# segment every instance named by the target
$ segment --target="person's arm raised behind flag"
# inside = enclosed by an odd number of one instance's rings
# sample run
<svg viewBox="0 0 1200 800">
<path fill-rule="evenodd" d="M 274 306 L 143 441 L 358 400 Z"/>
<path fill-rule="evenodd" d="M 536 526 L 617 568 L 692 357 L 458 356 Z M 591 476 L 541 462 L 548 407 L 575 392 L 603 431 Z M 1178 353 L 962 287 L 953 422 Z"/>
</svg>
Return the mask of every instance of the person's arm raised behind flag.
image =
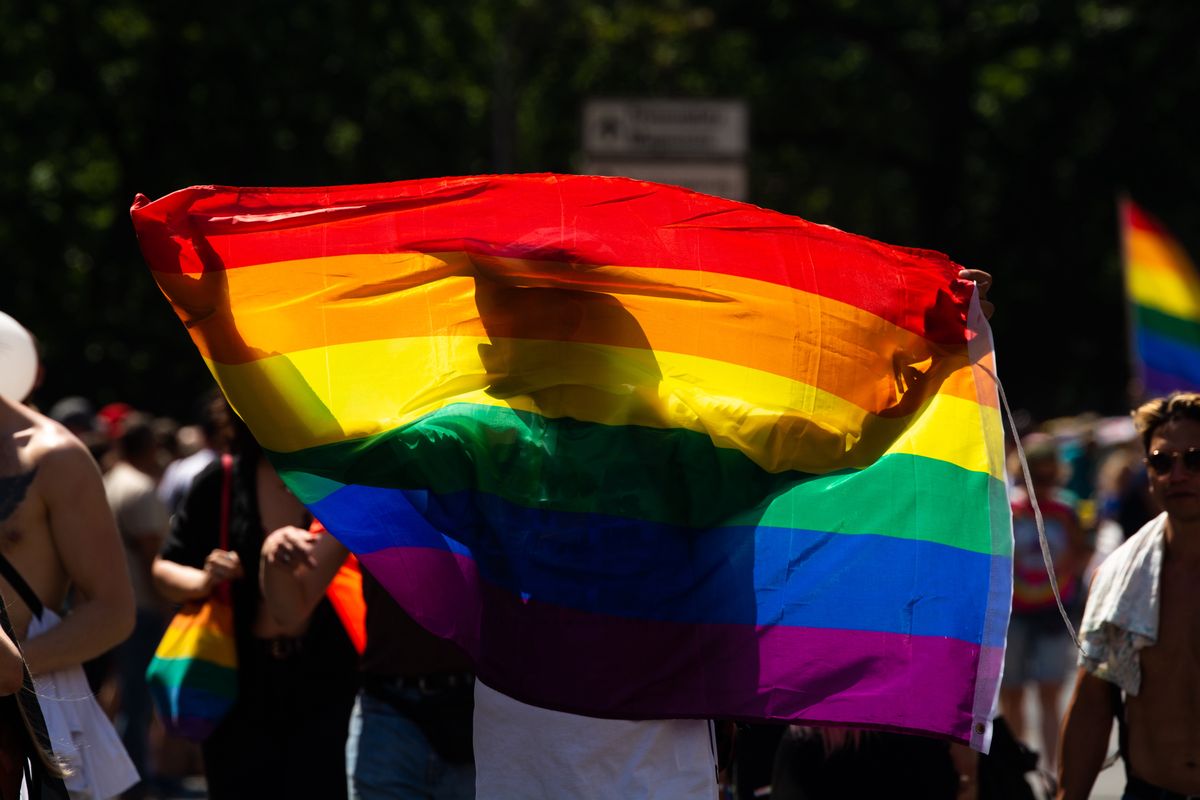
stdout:
<svg viewBox="0 0 1200 800">
<path fill-rule="evenodd" d="M 348 554 L 347 549 L 332 536 L 315 534 L 296 527 L 288 526 L 275 531 L 264 541 L 260 559 L 260 585 L 269 613 L 284 628 L 300 625 L 312 612 Z"/>
</svg>

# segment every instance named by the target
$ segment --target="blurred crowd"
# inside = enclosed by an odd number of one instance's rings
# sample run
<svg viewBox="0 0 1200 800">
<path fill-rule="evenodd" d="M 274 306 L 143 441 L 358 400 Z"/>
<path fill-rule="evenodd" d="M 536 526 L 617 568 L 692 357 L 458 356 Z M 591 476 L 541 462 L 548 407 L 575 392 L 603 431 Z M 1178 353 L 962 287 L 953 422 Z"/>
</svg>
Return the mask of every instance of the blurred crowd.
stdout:
<svg viewBox="0 0 1200 800">
<path fill-rule="evenodd" d="M 1009 627 L 999 712 L 990 755 L 977 758 L 963 747 L 898 734 L 755 724 L 740 731 L 731 777 L 738 797 L 798 798 L 896 796 L 895 776 L 905 775 L 904 797 L 1049 798 L 1056 794 L 1056 758 L 1066 699 L 1064 692 L 1075 676 L 1078 650 L 1063 616 L 1078 630 L 1092 577 L 1105 558 L 1161 511 L 1150 495 L 1142 442 L 1129 416 L 1105 417 L 1090 413 L 1036 423 L 1029 414 L 1016 414 L 1020 446 L 1009 436 L 1007 466 L 1014 532 L 1013 612 Z M 1039 533 L 1032 495 L 1041 517 L 1046 548 Z M 1052 586 L 1047 561 L 1052 565 L 1056 586 Z"/>
<path fill-rule="evenodd" d="M 1074 675 L 1078 650 L 1063 615 L 1078 629 L 1093 575 L 1107 556 L 1160 512 L 1150 496 L 1142 443 L 1129 416 L 1106 418 L 1088 414 L 1051 420 L 1020 432 L 1021 450 L 1010 444 L 1008 467 L 1013 516 L 1014 552 L 1013 610 L 1009 628 L 999 709 L 1018 739 L 1041 752 L 1040 764 L 1048 778 L 1057 771 L 1056 752 L 1061 728 L 1064 687 Z M 1031 730 L 1026 693 L 1032 693 L 1039 725 Z M 1040 536 L 1030 494 L 1040 510 L 1044 537 Z"/>
<path fill-rule="evenodd" d="M 275 472 L 244 425 L 216 388 L 196 399 L 194 417 L 184 421 L 153 416 L 121 402 L 96 407 L 85 397 L 66 397 L 52 404 L 45 413 L 82 442 L 97 464 L 127 564 L 137 612 L 133 632 L 116 647 L 83 665 L 93 692 L 114 725 L 140 780 L 122 791 L 122 798 L 255 798 L 271 796 L 337 798 L 473 797 L 475 777 L 471 745 L 473 680 L 469 658 L 452 643 L 433 636 L 414 622 L 371 575 L 359 571 L 353 557 L 317 523 Z M 232 611 L 231 645 L 237 655 L 234 699 L 199 745 L 172 736 L 151 696 L 146 672 L 177 609 L 223 594 Z"/>
<path fill-rule="evenodd" d="M 194 744 L 167 735 L 155 717 L 144 674 L 175 607 L 155 589 L 151 569 L 168 536 L 172 517 L 180 508 L 194 478 L 231 447 L 230 410 L 216 389 L 197 399 L 192 417 L 182 421 L 141 411 L 121 401 L 96 407 L 89 399 L 77 396 L 63 398 L 47 408 L 47 414 L 77 436 L 87 447 L 102 472 L 106 497 L 117 523 L 134 589 L 137 616 L 133 635 L 113 651 L 84 665 L 88 679 L 103 708 L 113 717 L 124 745 L 144 782 L 127 792 L 125 797 L 164 796 L 177 797 L 204 796 L 200 752 Z"/>
<path fill-rule="evenodd" d="M 41 411 L 80 441 L 97 464 L 126 561 L 136 609 L 133 631 L 118 646 L 85 664 L 88 683 L 112 721 L 141 780 L 122 794 L 126 798 L 299 796 L 472 798 L 479 753 L 472 754 L 472 673 L 466 654 L 418 626 L 369 574 L 357 574 L 358 619 L 338 602 L 334 587 L 354 558 L 320 526 L 281 480 L 217 388 L 194 399 L 194 413 L 184 420 L 159 417 L 121 402 L 96 407 L 87 397 L 64 397 Z M 716 746 L 725 796 L 809 800 L 826 797 L 897 796 L 888 789 L 897 774 L 909 775 L 904 797 L 1032 798 L 1053 796 L 1065 685 L 1075 671 L 1077 653 L 1070 626 L 1079 626 L 1095 570 L 1124 542 L 1160 512 L 1148 487 L 1146 448 L 1132 419 L 1085 414 L 1038 423 L 1020 414 L 1006 463 L 1013 524 L 1013 602 L 992 752 L 983 758 L 959 744 L 895 733 L 797 726 L 720 724 L 699 738 L 694 762 L 713 775 L 703 756 Z M 201 746 L 170 736 L 152 702 L 145 674 L 172 616 L 182 604 L 215 596 L 220 588 L 231 592 L 237 656 L 237 701 Z M 629 722 L 588 720 L 587 736 L 599 737 L 604 725 Z"/>
</svg>

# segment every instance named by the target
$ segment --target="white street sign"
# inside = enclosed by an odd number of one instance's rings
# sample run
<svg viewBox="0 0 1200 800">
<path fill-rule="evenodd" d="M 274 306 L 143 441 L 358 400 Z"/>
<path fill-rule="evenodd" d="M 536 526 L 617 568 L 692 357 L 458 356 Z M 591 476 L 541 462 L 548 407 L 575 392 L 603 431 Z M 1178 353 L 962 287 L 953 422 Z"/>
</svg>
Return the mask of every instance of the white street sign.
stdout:
<svg viewBox="0 0 1200 800">
<path fill-rule="evenodd" d="M 592 156 L 703 158 L 735 158 L 743 156 L 748 148 L 748 114 L 745 102 L 739 100 L 675 99 L 592 99 L 585 104 L 583 121 L 585 154 Z"/>
</svg>

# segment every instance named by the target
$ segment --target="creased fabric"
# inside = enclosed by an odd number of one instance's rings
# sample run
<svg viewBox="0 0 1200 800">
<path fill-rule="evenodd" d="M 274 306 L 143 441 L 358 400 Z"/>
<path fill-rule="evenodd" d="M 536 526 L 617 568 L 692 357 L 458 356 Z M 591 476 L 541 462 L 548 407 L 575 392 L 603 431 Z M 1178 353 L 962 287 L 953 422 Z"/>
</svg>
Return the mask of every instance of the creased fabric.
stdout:
<svg viewBox="0 0 1200 800">
<path fill-rule="evenodd" d="M 1164 551 L 1166 512 L 1151 521 L 1119 547 L 1099 566 L 1092 581 L 1088 601 L 1080 631 L 1082 650 L 1078 663 L 1092 674 L 1117 685 L 1128 694 L 1136 696 L 1140 689 L 1141 674 L 1139 651 L 1157 642 L 1159 618 L 1159 592 Z"/>
<path fill-rule="evenodd" d="M 724 718 L 826 722 L 927 732 L 986 747 L 1011 602 L 1012 540 L 991 337 L 972 286 L 943 254 L 892 246 L 774 212 L 673 187 L 625 179 L 559 175 L 498 175 L 293 189 L 188 188 L 153 202 L 140 197 L 131 213 L 146 261 L 219 383 L 292 491 L 424 627 L 461 645 L 485 683 L 519 701 L 559 711 L 618 719 Z"/>
</svg>

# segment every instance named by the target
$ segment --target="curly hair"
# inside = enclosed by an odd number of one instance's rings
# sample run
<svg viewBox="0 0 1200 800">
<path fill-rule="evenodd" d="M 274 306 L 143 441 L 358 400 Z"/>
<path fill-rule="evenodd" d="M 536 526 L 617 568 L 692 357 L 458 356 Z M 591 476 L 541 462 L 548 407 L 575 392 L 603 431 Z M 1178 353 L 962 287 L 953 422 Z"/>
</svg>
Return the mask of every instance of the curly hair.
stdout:
<svg viewBox="0 0 1200 800">
<path fill-rule="evenodd" d="M 1148 453 L 1151 439 L 1159 427 L 1171 421 L 1179 419 L 1189 419 L 1200 423 L 1200 393 L 1174 392 L 1167 396 L 1154 399 L 1142 405 L 1131 413 L 1136 431 L 1141 435 L 1144 448 Z"/>
</svg>

